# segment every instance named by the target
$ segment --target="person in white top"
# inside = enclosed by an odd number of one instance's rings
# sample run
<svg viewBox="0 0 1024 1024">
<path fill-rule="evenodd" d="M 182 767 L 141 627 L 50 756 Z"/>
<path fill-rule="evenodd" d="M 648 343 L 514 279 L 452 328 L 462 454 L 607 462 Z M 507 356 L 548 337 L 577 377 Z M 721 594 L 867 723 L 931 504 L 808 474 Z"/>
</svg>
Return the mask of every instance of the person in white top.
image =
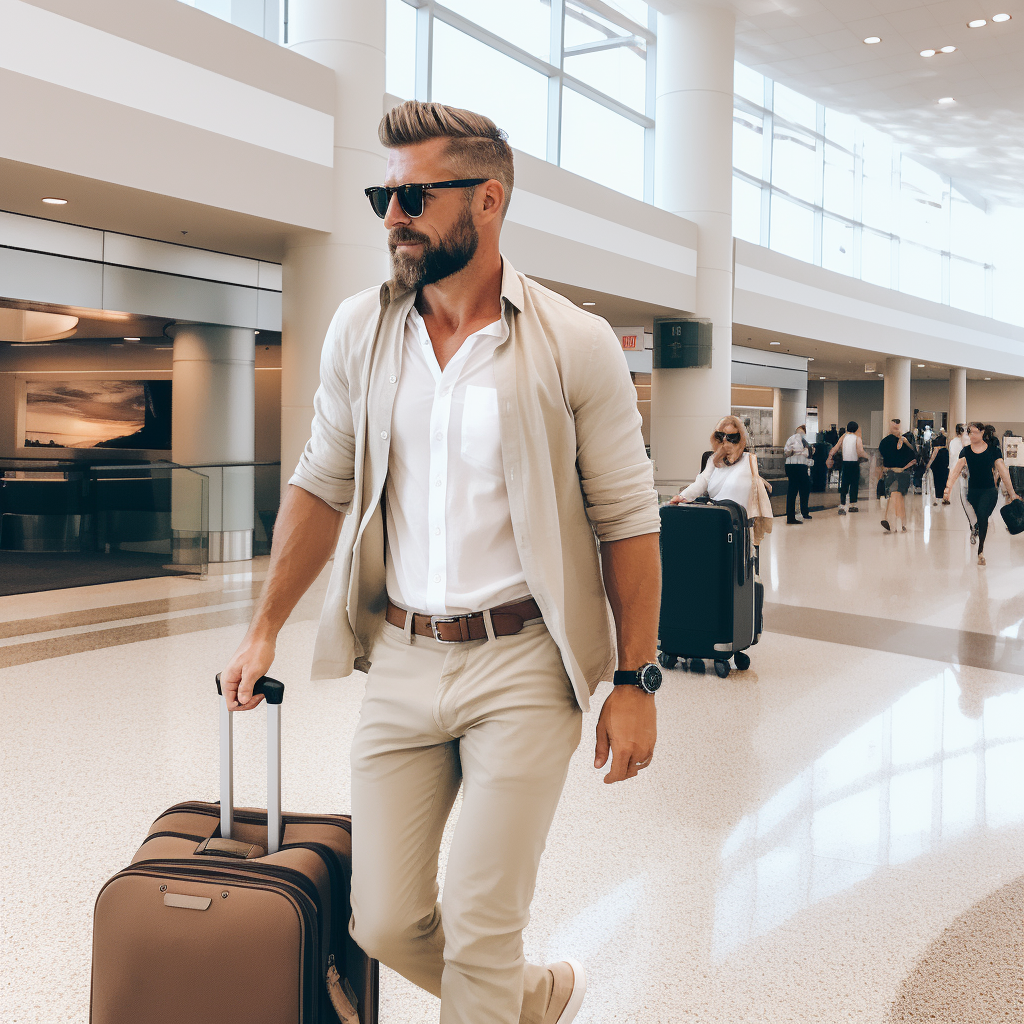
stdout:
<svg viewBox="0 0 1024 1024">
<path fill-rule="evenodd" d="M 810 520 L 809 509 L 810 480 L 809 467 L 813 461 L 810 455 L 810 446 L 806 439 L 806 426 L 802 423 L 787 440 L 784 447 L 786 475 L 788 479 L 787 502 L 786 507 L 788 524 L 799 524 L 803 520 Z M 796 518 L 796 502 L 798 494 L 802 511 L 802 520 Z"/>
<path fill-rule="evenodd" d="M 836 452 L 841 450 L 842 456 L 840 472 L 840 503 L 838 511 L 839 515 L 846 515 L 848 510 L 853 513 L 860 512 L 857 506 L 860 480 L 860 460 L 867 458 L 863 446 L 859 424 L 852 420 L 848 422 L 846 432 L 831 450 L 826 463 L 830 469 L 833 464 L 833 458 Z"/>
<path fill-rule="evenodd" d="M 711 438 L 713 454 L 696 480 L 671 499 L 670 504 L 687 503 L 705 494 L 714 500 L 732 500 L 745 508 L 751 521 L 761 515 L 757 505 L 753 474 L 756 470 L 756 456 L 746 451 L 748 436 L 742 421 L 731 414 L 721 420 Z M 770 492 L 770 484 L 765 480 L 765 487 Z"/>
<path fill-rule="evenodd" d="M 977 517 L 972 506 L 966 501 L 966 484 L 968 472 L 965 468 L 958 474 L 949 478 L 949 494 L 945 503 L 949 503 L 955 498 L 959 503 L 967 516 L 971 531 L 972 544 L 976 542 L 977 532 Z M 964 446 L 968 443 L 966 439 L 966 425 L 962 423 L 957 423 L 955 429 L 955 435 L 949 443 L 949 463 L 951 474 L 953 468 L 959 460 Z"/>
<path fill-rule="evenodd" d="M 505 133 L 483 115 L 438 104 L 407 101 L 386 113 L 378 133 L 388 152 L 385 185 L 370 184 L 365 194 L 387 233 L 393 278 L 342 303 L 327 333 L 310 437 L 278 514 L 269 573 L 247 635 L 221 676 L 228 711 L 250 710 L 259 702 L 252 685 L 273 666 L 277 638 L 291 611 L 334 553 L 335 562 L 321 624 L 326 665 L 368 672 L 351 750 L 352 863 L 350 936 L 367 953 L 440 999 L 444 1024 L 570 1024 L 586 993 L 586 974 L 576 961 L 527 964 L 522 943 L 540 861 L 593 691 L 603 679 L 613 683 L 596 724 L 594 769 L 609 767 L 606 784 L 633 779 L 651 763 L 656 740 L 657 636 L 660 597 L 659 514 L 651 462 L 645 453 L 635 392 L 622 350 L 608 323 L 515 272 L 500 250 L 500 232 L 513 190 L 514 158 Z M 462 802 L 448 857 L 442 907 L 437 876 L 441 840 L 460 790 Z M 236 969 L 246 950 L 225 950 L 224 970 Z"/>
</svg>

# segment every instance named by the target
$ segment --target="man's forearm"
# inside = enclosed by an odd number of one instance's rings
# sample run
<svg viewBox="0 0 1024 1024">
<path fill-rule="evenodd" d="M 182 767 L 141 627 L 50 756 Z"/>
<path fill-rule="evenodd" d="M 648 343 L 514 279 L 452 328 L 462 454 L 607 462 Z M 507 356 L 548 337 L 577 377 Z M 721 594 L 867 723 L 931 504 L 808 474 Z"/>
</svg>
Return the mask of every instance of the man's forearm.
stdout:
<svg viewBox="0 0 1024 1024">
<path fill-rule="evenodd" d="M 294 485 L 289 485 L 275 525 L 269 572 L 249 630 L 250 635 L 265 638 L 275 638 L 301 597 L 317 577 L 330 557 L 339 536 L 342 514 L 314 495 Z"/>
<path fill-rule="evenodd" d="M 656 659 L 661 590 L 661 575 L 659 535 L 655 533 L 601 544 L 601 550 L 604 584 L 616 625 L 619 667 L 624 670 L 633 670 Z"/>
</svg>

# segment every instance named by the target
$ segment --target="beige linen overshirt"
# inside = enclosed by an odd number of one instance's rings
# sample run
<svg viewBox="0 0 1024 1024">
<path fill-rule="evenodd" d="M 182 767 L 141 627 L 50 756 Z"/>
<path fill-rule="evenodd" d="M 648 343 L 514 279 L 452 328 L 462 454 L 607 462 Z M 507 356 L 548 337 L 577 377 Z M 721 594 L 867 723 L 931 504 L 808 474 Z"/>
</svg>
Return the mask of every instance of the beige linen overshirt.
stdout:
<svg viewBox="0 0 1024 1024">
<path fill-rule="evenodd" d="M 598 544 L 660 531 L 652 465 L 644 449 L 635 391 L 618 339 L 606 322 L 516 272 L 505 259 L 500 303 L 510 334 L 494 353 L 502 458 L 515 540 L 530 589 L 558 646 L 581 709 L 587 710 L 596 685 L 613 671 L 616 657 L 615 630 L 602 580 Z M 392 413 L 401 367 L 405 323 L 417 293 L 389 282 L 346 299 L 335 314 L 325 339 L 310 439 L 290 481 L 345 514 L 314 650 L 312 678 L 337 678 L 368 668 L 387 604 L 382 503 L 388 467 Z"/>
</svg>

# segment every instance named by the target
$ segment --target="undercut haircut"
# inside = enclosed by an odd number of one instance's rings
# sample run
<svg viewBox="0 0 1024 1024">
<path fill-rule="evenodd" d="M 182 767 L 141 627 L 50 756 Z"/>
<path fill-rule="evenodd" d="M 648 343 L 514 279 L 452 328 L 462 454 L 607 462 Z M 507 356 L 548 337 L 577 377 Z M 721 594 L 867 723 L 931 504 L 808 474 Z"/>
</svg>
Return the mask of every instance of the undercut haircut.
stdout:
<svg viewBox="0 0 1024 1024">
<path fill-rule="evenodd" d="M 451 162 L 453 179 L 480 177 L 499 180 L 505 191 L 502 218 L 507 211 L 514 185 L 514 163 L 512 150 L 507 140 L 507 134 L 482 114 L 433 102 L 422 102 L 410 100 L 390 109 L 381 120 L 378 133 L 380 142 L 388 149 L 399 148 L 439 138 L 448 138 L 447 154 Z"/>
</svg>

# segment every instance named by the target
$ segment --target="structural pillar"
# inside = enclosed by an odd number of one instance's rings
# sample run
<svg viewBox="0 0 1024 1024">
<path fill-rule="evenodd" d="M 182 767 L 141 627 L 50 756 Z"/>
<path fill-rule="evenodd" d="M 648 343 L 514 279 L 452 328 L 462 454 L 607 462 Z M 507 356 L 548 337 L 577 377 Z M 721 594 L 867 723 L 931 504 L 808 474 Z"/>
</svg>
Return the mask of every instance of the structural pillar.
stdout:
<svg viewBox="0 0 1024 1024">
<path fill-rule="evenodd" d="M 385 0 L 290 0 L 288 8 L 288 48 L 335 70 L 336 82 L 334 154 L 334 190 L 331 232 L 299 232 L 287 241 L 283 263 L 282 329 L 281 460 L 282 494 L 310 435 L 313 397 L 319 382 L 319 361 L 325 335 L 336 309 L 344 298 L 380 284 L 390 276 L 384 224 L 371 211 L 363 191 L 366 186 L 384 182 L 386 153 L 376 137 L 383 110 L 385 86 Z"/>
<path fill-rule="evenodd" d="M 911 416 L 912 411 L 910 390 L 911 372 L 911 359 L 906 357 L 891 356 L 886 358 L 884 381 L 882 434 L 888 433 L 890 421 L 894 418 L 900 418 L 901 434 L 912 429 Z"/>
<path fill-rule="evenodd" d="M 965 368 L 952 367 L 949 371 L 949 403 L 947 427 L 947 435 L 951 440 L 955 435 L 955 430 L 957 423 L 967 423 L 967 372 Z"/>
<path fill-rule="evenodd" d="M 733 263 L 732 212 L 732 146 L 734 85 L 735 17 L 731 11 L 693 4 L 673 14 L 658 14 L 657 98 L 658 126 L 655 151 L 655 200 L 657 205 L 698 225 L 695 315 L 713 321 L 711 368 L 654 369 L 652 376 L 651 446 L 656 486 L 665 495 L 698 476 L 701 455 L 717 422 L 731 410 L 731 371 Z"/>
<path fill-rule="evenodd" d="M 167 329 L 174 341 L 172 361 L 172 460 L 178 464 L 203 466 L 193 471 L 175 469 L 172 479 L 172 544 L 175 561 L 193 562 L 196 545 L 207 532 L 209 537 L 209 562 L 251 560 L 254 523 L 254 471 L 252 466 L 217 466 L 224 463 L 253 463 L 255 454 L 255 332 L 251 329 L 199 324 L 178 324 Z M 208 478 L 208 518 L 204 524 L 200 519 L 198 475 Z"/>
<path fill-rule="evenodd" d="M 807 394 L 806 389 L 794 389 L 774 388 L 773 417 L 773 444 L 777 447 L 783 446 L 799 425 L 806 425 Z"/>
</svg>

